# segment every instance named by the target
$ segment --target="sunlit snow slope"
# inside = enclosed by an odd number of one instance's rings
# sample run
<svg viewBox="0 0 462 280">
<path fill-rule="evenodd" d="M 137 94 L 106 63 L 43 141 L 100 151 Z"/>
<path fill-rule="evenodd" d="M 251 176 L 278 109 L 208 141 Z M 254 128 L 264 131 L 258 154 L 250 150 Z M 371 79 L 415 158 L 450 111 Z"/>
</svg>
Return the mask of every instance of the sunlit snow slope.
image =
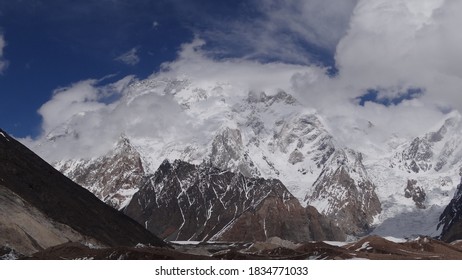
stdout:
<svg viewBox="0 0 462 280">
<path fill-rule="evenodd" d="M 55 167 L 96 194 L 101 199 L 119 209 L 124 208 L 143 183 L 145 175 L 154 173 L 165 158 L 172 161 L 179 159 L 194 164 L 206 163 L 223 170 L 238 171 L 248 177 L 278 178 L 301 203 L 315 206 L 319 212 L 329 217 L 348 234 L 356 236 L 371 232 L 381 235 L 403 237 L 419 234 L 435 235 L 439 216 L 452 197 L 459 178 L 461 147 L 458 140 L 462 137 L 460 116 L 452 113 L 436 127 L 429 128 L 428 133 L 412 140 L 396 136 L 380 147 L 368 140 L 368 131 L 376 128 L 367 120 L 350 120 L 351 130 L 365 140 L 360 149 L 347 145 L 329 129 L 331 125 L 321 113 L 302 104 L 290 94 L 290 89 L 276 89 L 252 90 L 242 85 L 223 82 L 195 81 L 187 77 L 173 78 L 160 75 L 140 81 L 131 81 L 120 90 L 121 98 L 98 111 L 76 114 L 52 131 L 34 150 L 55 163 Z M 119 117 L 115 120 L 109 118 L 100 124 L 102 135 L 108 135 L 106 143 L 90 142 L 84 123 L 92 121 L 92 115 L 102 113 Z M 52 154 L 57 149 L 65 150 L 74 143 L 91 146 L 92 154 L 74 154 L 70 152 L 58 158 Z M 139 104 L 152 104 L 152 111 L 138 114 Z"/>
</svg>

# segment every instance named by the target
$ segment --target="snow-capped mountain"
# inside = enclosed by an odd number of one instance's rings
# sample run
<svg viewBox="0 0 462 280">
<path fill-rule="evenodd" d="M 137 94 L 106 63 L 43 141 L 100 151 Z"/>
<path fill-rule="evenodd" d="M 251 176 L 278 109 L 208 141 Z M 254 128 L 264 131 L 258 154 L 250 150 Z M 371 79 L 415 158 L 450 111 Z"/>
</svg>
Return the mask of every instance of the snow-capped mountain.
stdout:
<svg viewBox="0 0 462 280">
<path fill-rule="evenodd" d="M 430 128 L 428 133 L 414 139 L 392 139 L 378 150 L 373 144 L 358 151 L 347 145 L 329 129 L 329 123 L 320 113 L 303 105 L 287 91 L 281 89 L 251 90 L 240 85 L 218 82 L 195 81 L 187 78 L 169 78 L 154 76 L 145 80 L 132 82 L 125 88 L 121 99 L 103 110 L 129 112 L 142 102 L 152 104 L 154 117 L 144 120 L 140 117 L 121 121 L 120 127 L 110 130 L 116 137 L 104 145 L 103 153 L 87 157 L 71 156 L 55 161 L 54 166 L 66 175 L 84 186 L 110 205 L 122 209 L 128 205 L 135 193 L 146 185 L 165 159 L 171 161 L 180 160 L 196 165 L 206 164 L 220 170 L 239 173 L 248 178 L 256 177 L 279 179 L 302 206 L 312 205 L 348 235 L 359 236 L 370 232 L 401 237 L 419 234 L 437 235 L 436 226 L 439 216 L 450 200 L 458 180 L 462 147 L 456 139 L 462 139 L 460 115 L 454 113 L 447 116 L 438 127 Z M 55 149 L 80 141 L 83 131 L 80 125 L 90 114 L 77 114 L 58 127 L 35 149 L 45 157 Z M 366 128 L 353 131 L 361 137 L 367 137 L 367 129 L 374 129 L 374 124 L 366 120 L 361 120 Z M 164 104 L 167 109 L 156 107 L 158 103 Z"/>
<path fill-rule="evenodd" d="M 367 159 L 365 164 L 371 178 L 375 185 L 379 186 L 377 193 L 382 204 L 383 211 L 376 218 L 377 227 L 373 233 L 383 235 L 398 235 L 409 236 L 422 234 L 437 236 L 441 233 L 435 226 L 439 221 L 439 217 L 452 198 L 456 186 L 460 179 L 460 170 L 461 164 L 460 157 L 462 150 L 460 145 L 461 133 L 461 118 L 458 113 L 454 112 L 449 115 L 436 126 L 430 129 L 423 135 L 407 141 L 390 150 L 388 154 L 381 157 Z"/>
<path fill-rule="evenodd" d="M 462 124 L 460 114 L 454 112 L 447 117 L 444 122 L 432 131 L 420 137 L 417 137 L 409 143 L 405 144 L 403 148 L 394 157 L 394 163 L 404 169 L 415 173 L 431 171 L 443 172 L 460 167 L 462 155 L 462 146 L 460 140 L 462 136 Z"/>
</svg>

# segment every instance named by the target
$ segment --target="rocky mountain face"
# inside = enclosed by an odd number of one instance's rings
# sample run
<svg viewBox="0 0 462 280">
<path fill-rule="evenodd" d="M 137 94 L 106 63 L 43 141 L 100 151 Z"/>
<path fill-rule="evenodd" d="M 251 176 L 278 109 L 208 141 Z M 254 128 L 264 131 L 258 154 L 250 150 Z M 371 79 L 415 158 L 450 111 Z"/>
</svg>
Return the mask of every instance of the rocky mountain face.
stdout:
<svg viewBox="0 0 462 280">
<path fill-rule="evenodd" d="M 424 203 L 426 198 L 426 194 L 422 187 L 421 187 L 417 185 L 417 181 L 410 179 L 412 180 L 408 180 L 407 185 L 405 189 L 405 197 L 407 198 L 411 198 L 415 203 L 417 207 L 421 209 L 425 209 L 425 207 Z"/>
<path fill-rule="evenodd" d="M 164 246 L 163 242 L 128 217 L 102 202 L 88 191 L 79 186 L 63 175 L 21 144 L 0 129 L 0 246 L 11 248 L 22 254 L 29 254 L 53 246 L 70 241 L 112 246 L 132 246 L 141 243 Z"/>
<path fill-rule="evenodd" d="M 140 154 L 133 147 L 128 139 L 122 136 L 113 149 L 106 155 L 92 159 L 84 159 L 76 161 L 65 161 L 58 163 L 55 167 L 68 177 L 78 184 L 84 186 L 104 202 L 113 207 L 120 210 L 128 204 L 132 196 L 145 181 L 145 172 L 142 163 Z"/>
<path fill-rule="evenodd" d="M 461 116 L 454 113 L 448 117 L 440 127 L 434 131 L 429 132 L 423 136 L 414 138 L 409 144 L 405 144 L 403 148 L 395 156 L 395 163 L 407 170 L 414 173 L 433 171 L 439 172 L 455 167 L 460 167 L 460 157 L 462 154 L 462 146 L 460 145 L 461 129 Z"/>
<path fill-rule="evenodd" d="M 362 155 L 351 150 L 340 150 L 335 152 L 330 161 L 325 167 L 317 180 L 314 184 L 314 192 L 306 198 L 309 204 L 313 205 L 323 214 L 334 220 L 337 225 L 346 233 L 357 236 L 366 233 L 371 230 L 371 226 L 374 216 L 381 212 L 381 204 L 375 192 L 376 187 L 368 178 L 367 173 L 362 163 Z"/>
<path fill-rule="evenodd" d="M 0 185 L 0 244 L 23 254 L 30 254 L 46 248 L 71 241 L 100 245 L 102 243 L 95 239 L 82 234 L 64 224 L 55 222 L 45 215 L 38 209 L 7 188 Z"/>
<path fill-rule="evenodd" d="M 440 238 L 447 242 L 451 242 L 457 240 L 462 239 L 462 183 L 458 185 L 457 190 L 454 196 L 447 207 L 444 210 L 440 217 L 440 221 L 437 227 L 441 227 L 441 233 Z"/>
<path fill-rule="evenodd" d="M 442 122 L 421 135 L 410 139 L 392 138 L 378 149 L 371 143 L 368 133 L 378 128 L 368 120 L 352 121 L 351 133 L 362 139 L 367 147 L 350 147 L 320 112 L 303 105 L 287 91 L 279 89 L 263 91 L 251 90 L 224 82 L 198 82 L 185 77 L 167 78 L 159 76 L 130 83 L 121 94 L 121 98 L 112 108 L 126 112 L 133 103 L 162 99 L 178 105 L 177 117 L 187 124 L 176 129 L 152 130 L 150 124 L 142 127 L 142 133 L 132 131 L 130 127 L 121 129 L 120 134 L 124 135 L 112 151 L 98 157 L 77 157 L 60 159 L 53 165 L 73 180 L 77 181 L 104 201 L 118 209 L 123 209 L 129 205 L 134 194 L 139 190 L 151 187 L 154 174 L 165 158 L 171 163 L 178 159 L 197 166 L 204 164 L 221 170 L 239 173 L 248 178 L 278 179 L 303 207 L 311 205 L 348 235 L 360 236 L 370 232 L 380 235 L 406 237 L 422 234 L 433 236 L 440 234 L 436 229 L 439 217 L 450 200 L 460 177 L 462 150 L 462 119 L 458 113 L 448 114 Z M 77 124 L 86 119 L 85 115 L 78 115 L 64 122 L 62 126 L 55 129 L 37 150 L 48 154 L 63 143 L 78 143 L 79 128 Z M 180 210 L 179 203 L 172 198 L 170 206 Z M 184 238 L 193 236 L 185 233 Z"/>
<path fill-rule="evenodd" d="M 301 206 L 297 199 L 288 191 L 280 181 L 247 177 L 242 174 L 225 171 L 212 167 L 208 164 L 194 165 L 177 160 L 172 163 L 166 160 L 161 165 L 157 171 L 150 179 L 135 195 L 124 212 L 159 236 L 168 240 L 188 240 L 205 241 L 210 240 L 233 241 L 262 241 L 274 236 L 298 242 L 320 238 L 345 239 L 343 235 L 333 227 L 328 228 L 326 221 L 312 208 L 307 209 Z"/>
<path fill-rule="evenodd" d="M 384 236 L 397 236 L 412 237 L 422 234 L 433 236 L 440 236 L 442 227 L 437 227 L 441 215 L 453 196 L 457 183 L 460 179 L 460 173 L 462 149 L 459 143 L 462 136 L 461 131 L 461 116 L 456 112 L 452 112 L 426 132 L 415 138 L 394 143 L 389 150 L 384 152 L 385 155 L 366 158 L 365 166 L 371 180 L 377 187 L 377 195 L 382 204 L 382 211 L 376 218 L 378 222 L 372 233 Z"/>
<path fill-rule="evenodd" d="M 126 206 L 135 192 L 141 187 L 150 184 L 145 180 L 153 174 L 164 158 L 172 162 L 178 159 L 198 165 L 205 162 L 216 168 L 242 174 L 247 178 L 258 177 L 279 179 L 303 206 L 312 203 L 322 204 L 332 200 L 331 196 L 338 193 L 332 190 L 337 187 L 343 190 L 343 197 L 340 202 L 331 204 L 328 211 L 322 210 L 334 220 L 336 224 L 350 234 L 360 235 L 365 233 L 372 226 L 373 216 L 380 212 L 380 203 L 376 199 L 375 188 L 368 177 L 367 172 L 355 172 L 355 160 L 344 160 L 342 164 L 342 178 L 332 179 L 330 183 L 320 183 L 329 180 L 328 176 L 333 176 L 337 167 L 332 166 L 342 154 L 350 153 L 349 149 L 337 143 L 325 126 L 321 118 L 313 111 L 306 110 L 293 96 L 281 90 L 272 95 L 263 92 L 251 91 L 241 95 L 236 95 L 232 88 L 220 85 L 209 88 L 199 88 L 191 81 L 168 80 L 164 84 L 155 83 L 132 86 L 129 101 L 134 102 L 138 97 L 136 87 L 144 88 L 140 96 L 145 96 L 148 88 L 152 91 L 148 94 L 171 95 L 182 106 L 184 113 L 191 118 L 199 129 L 208 131 L 208 134 L 200 133 L 201 138 L 194 136 L 188 141 L 159 143 L 160 139 L 142 139 L 126 136 L 126 145 L 118 144 L 114 150 L 98 158 L 65 160 L 55 163 L 55 167 L 66 175 L 91 191 L 105 202 L 119 209 Z M 345 220 L 345 216 L 355 216 L 359 214 L 364 215 L 351 226 L 341 225 L 352 221 Z M 66 133 L 52 141 L 64 141 L 72 134 Z M 345 208 L 342 202 L 352 201 L 351 205 Z M 210 102 L 219 102 L 211 109 Z M 346 177 L 356 178 L 352 180 L 342 179 Z M 47 143 L 43 143 L 42 149 L 46 148 Z M 366 202 L 357 202 L 363 198 Z M 59 129 L 55 131 L 71 131 Z M 188 134 L 195 135 L 190 130 Z"/>
<path fill-rule="evenodd" d="M 260 172 L 255 166 L 250 157 L 248 151 L 245 150 L 240 129 L 232 129 L 226 126 L 222 131 L 215 136 L 212 142 L 209 160 L 212 166 L 222 170 L 240 171 L 244 176 L 251 177 L 260 176 Z"/>
</svg>

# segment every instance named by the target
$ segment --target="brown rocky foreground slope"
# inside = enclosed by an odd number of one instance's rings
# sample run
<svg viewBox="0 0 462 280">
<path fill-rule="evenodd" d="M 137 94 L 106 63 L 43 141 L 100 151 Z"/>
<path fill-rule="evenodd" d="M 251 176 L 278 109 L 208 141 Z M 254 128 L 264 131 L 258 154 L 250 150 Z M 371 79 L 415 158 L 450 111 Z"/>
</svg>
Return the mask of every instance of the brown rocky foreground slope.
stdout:
<svg viewBox="0 0 462 280">
<path fill-rule="evenodd" d="M 126 247 L 91 249 L 80 244 L 72 243 L 65 244 L 36 253 L 30 258 L 35 259 L 150 259 L 175 259 L 179 260 L 196 259 L 230 259 L 253 260 L 288 259 L 299 260 L 307 259 L 318 260 L 366 259 L 379 260 L 462 260 L 462 247 L 460 242 L 446 243 L 427 237 L 420 237 L 414 240 L 401 243 L 393 242 L 377 236 L 369 236 L 358 241 L 343 245 L 334 245 L 323 242 L 312 242 L 297 244 L 277 238 L 270 238 L 266 242 L 246 243 L 219 243 L 173 244 L 174 248 L 136 247 Z"/>
<path fill-rule="evenodd" d="M 133 220 L 122 213 L 105 204 L 88 191 L 76 184 L 60 173 L 31 151 L 0 129 L 0 246 L 14 249 L 18 252 L 27 255 L 54 246 L 71 241 L 110 246 L 134 246 L 139 243 L 150 244 L 156 246 L 165 246 L 164 242 L 146 230 Z"/>
</svg>

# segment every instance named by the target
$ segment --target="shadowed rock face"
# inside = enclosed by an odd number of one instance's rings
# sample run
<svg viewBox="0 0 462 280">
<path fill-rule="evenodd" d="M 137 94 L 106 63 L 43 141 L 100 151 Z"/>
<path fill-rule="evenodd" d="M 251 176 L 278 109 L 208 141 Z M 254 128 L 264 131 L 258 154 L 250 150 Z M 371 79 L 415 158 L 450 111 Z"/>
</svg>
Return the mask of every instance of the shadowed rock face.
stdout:
<svg viewBox="0 0 462 280">
<path fill-rule="evenodd" d="M 440 237 L 443 241 L 450 242 L 457 240 L 462 239 L 462 183 L 458 185 L 457 190 L 453 198 L 449 204 L 442 213 L 440 217 L 440 221 L 438 225 L 438 230 L 441 226 L 442 228 Z"/>
<path fill-rule="evenodd" d="M 422 209 L 426 208 L 424 204 L 426 198 L 426 194 L 422 187 L 418 186 L 416 180 L 410 179 L 412 180 L 408 180 L 407 185 L 405 189 L 405 197 L 408 198 L 412 198 L 418 208 Z"/>
<path fill-rule="evenodd" d="M 39 210 L 5 187 L 0 185 L 0 245 L 10 247 L 16 251 L 25 254 L 30 254 L 44 249 L 53 246 L 71 241 L 101 245 L 101 242 L 81 234 L 68 226 L 51 220 Z"/>
<path fill-rule="evenodd" d="M 21 144 L 0 130 L 0 189 L 2 213 L 0 219 L 1 242 L 9 244 L 0 244 L 19 248 L 26 253 L 68 241 L 81 241 L 88 240 L 111 246 L 131 246 L 141 243 L 164 246 L 162 241 L 147 231 L 133 220 L 102 202 L 88 191 L 79 186 L 63 175 Z"/>
<path fill-rule="evenodd" d="M 150 181 L 137 192 L 126 209 L 125 213 L 144 225 L 154 233 L 169 240 L 189 240 L 260 241 L 273 236 L 278 236 L 284 239 L 300 242 L 310 240 L 314 237 L 325 236 L 324 228 L 318 227 L 312 232 L 312 224 L 319 223 L 319 219 L 311 222 L 305 209 L 301 206 L 296 198 L 291 195 L 280 181 L 257 178 L 248 178 L 239 173 L 234 173 L 227 171 L 222 171 L 204 164 L 199 166 L 176 160 L 172 163 L 164 161 Z M 311 215 L 314 219 L 319 218 L 315 215 Z"/>
<path fill-rule="evenodd" d="M 316 241 L 331 240 L 336 240 L 343 241 L 347 238 L 345 232 L 340 229 L 334 222 L 334 221 L 325 216 L 321 214 L 313 207 L 308 205 L 305 209 L 306 214 L 310 223 L 310 233 L 311 239 Z"/>
</svg>

